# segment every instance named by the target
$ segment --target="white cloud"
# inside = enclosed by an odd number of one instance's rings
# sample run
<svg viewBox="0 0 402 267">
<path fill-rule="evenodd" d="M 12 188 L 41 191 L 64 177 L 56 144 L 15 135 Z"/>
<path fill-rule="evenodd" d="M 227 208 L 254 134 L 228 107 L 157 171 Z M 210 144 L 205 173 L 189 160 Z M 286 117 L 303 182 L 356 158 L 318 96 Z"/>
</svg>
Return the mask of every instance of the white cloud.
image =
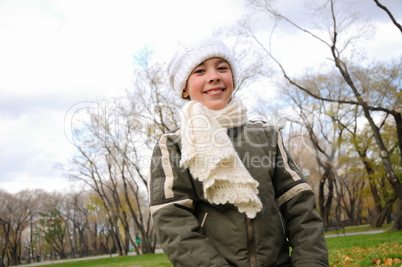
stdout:
<svg viewBox="0 0 402 267">
<path fill-rule="evenodd" d="M 133 69 L 133 57 L 145 44 L 155 50 L 155 56 L 161 58 L 170 50 L 176 41 L 184 36 L 209 35 L 217 28 L 230 25 L 245 12 L 244 0 L 211 0 L 199 1 L 177 0 L 152 0 L 148 1 L 114 0 L 2 0 L 0 4 L 0 146 L 2 150 L 0 157 L 0 188 L 13 192 L 26 188 L 63 189 L 71 184 L 63 178 L 61 172 L 53 168 L 55 163 L 67 161 L 75 149 L 64 135 L 64 116 L 71 106 L 83 101 L 92 101 L 124 94 L 125 88 L 130 88 Z M 367 15 L 381 17 L 382 24 L 378 26 L 378 38 L 366 46 L 369 57 L 379 54 L 389 57 L 393 52 L 396 56 L 401 54 L 400 37 L 393 29 L 382 10 L 368 6 L 365 1 L 359 0 L 360 5 Z M 297 70 L 300 62 L 309 61 L 312 66 L 322 61 L 321 56 L 314 59 L 307 52 L 296 57 L 292 46 L 297 45 L 304 51 L 312 48 L 312 44 L 307 41 L 301 42 L 298 35 L 284 36 L 278 44 L 280 55 L 286 64 Z M 293 6 L 281 1 L 291 14 L 299 14 Z M 314 47 L 317 55 L 321 53 L 319 49 Z"/>
<path fill-rule="evenodd" d="M 72 155 L 74 148 L 64 134 L 64 117 L 69 108 L 82 101 L 92 101 L 124 94 L 125 89 L 130 87 L 132 78 L 134 54 L 146 44 L 155 50 L 157 55 L 165 54 L 179 37 L 184 35 L 211 34 L 215 28 L 233 22 L 241 12 L 242 1 L 225 0 L 218 2 L 211 0 L 196 3 L 184 0 L 166 1 L 162 0 L 150 1 L 49 0 L 24 1 L 20 0 L 5 0 L 0 3 L 0 72 L 2 76 L 0 83 L 0 145 L 3 149 L 0 158 L 0 187 L 12 192 L 28 187 L 35 188 L 41 187 L 51 190 L 55 188 L 63 189 L 66 185 L 60 171 L 54 170 L 54 165 L 59 162 L 64 162 Z"/>
</svg>

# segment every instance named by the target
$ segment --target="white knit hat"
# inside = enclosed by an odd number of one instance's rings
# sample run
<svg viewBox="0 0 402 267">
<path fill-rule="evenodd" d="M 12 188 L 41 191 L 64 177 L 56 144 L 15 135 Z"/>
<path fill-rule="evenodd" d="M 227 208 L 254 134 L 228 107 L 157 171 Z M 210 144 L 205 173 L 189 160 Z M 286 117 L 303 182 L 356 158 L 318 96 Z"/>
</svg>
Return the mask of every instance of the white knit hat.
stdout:
<svg viewBox="0 0 402 267">
<path fill-rule="evenodd" d="M 208 37 L 202 39 L 194 40 L 190 42 L 179 41 L 177 46 L 170 61 L 167 66 L 167 69 L 171 86 L 175 92 L 181 99 L 183 90 L 185 88 L 188 77 L 194 69 L 196 67 L 207 59 L 217 57 L 221 58 L 228 62 L 231 68 L 234 83 L 233 85 L 234 89 L 236 85 L 236 70 L 234 61 L 228 49 L 222 41 L 212 37 Z"/>
</svg>

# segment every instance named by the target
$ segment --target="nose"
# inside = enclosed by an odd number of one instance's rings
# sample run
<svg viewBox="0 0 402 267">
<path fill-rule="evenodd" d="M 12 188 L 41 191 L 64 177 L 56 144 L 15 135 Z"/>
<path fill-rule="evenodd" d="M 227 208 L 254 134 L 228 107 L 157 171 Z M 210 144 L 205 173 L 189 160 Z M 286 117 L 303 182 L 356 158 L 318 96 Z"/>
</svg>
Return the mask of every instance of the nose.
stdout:
<svg viewBox="0 0 402 267">
<path fill-rule="evenodd" d="M 209 78 L 208 76 L 209 83 L 212 83 L 220 81 L 220 77 L 218 72 L 215 70 L 211 70 L 209 73 Z"/>
</svg>

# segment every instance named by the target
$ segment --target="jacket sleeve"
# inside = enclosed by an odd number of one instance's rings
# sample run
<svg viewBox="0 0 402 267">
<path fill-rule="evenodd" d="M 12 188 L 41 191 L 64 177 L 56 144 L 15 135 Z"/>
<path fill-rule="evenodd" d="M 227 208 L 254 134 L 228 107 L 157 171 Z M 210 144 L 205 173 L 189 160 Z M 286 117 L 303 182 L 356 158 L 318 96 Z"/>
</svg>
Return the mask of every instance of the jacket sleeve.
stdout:
<svg viewBox="0 0 402 267">
<path fill-rule="evenodd" d="M 180 158 L 180 150 L 178 142 L 179 138 L 179 132 L 163 135 L 155 146 L 152 158 L 150 173 L 148 184 L 151 214 L 153 219 L 154 227 L 159 241 L 162 248 L 174 266 L 229 266 L 226 260 L 217 251 L 207 237 L 203 234 L 200 219 L 195 217 L 193 213 L 194 209 L 194 204 L 197 199 L 196 189 L 194 186 L 195 181 L 192 178 L 188 169 L 184 169 L 179 166 Z"/>
<path fill-rule="evenodd" d="M 299 169 L 284 146 L 281 133 L 275 129 L 277 137 L 277 156 L 273 182 L 275 189 L 277 203 L 285 220 L 287 237 L 292 248 L 291 259 L 294 267 L 307 266 L 328 266 L 328 252 L 326 242 L 323 233 L 323 224 L 321 218 L 316 209 L 314 193 L 304 179 Z"/>
</svg>

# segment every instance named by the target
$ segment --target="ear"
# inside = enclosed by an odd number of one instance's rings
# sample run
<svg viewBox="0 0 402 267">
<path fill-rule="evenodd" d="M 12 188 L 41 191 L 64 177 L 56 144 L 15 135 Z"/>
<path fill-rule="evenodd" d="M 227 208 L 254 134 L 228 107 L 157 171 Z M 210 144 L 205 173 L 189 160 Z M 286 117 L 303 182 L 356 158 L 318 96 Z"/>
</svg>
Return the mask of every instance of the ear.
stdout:
<svg viewBox="0 0 402 267">
<path fill-rule="evenodd" d="M 185 99 L 189 97 L 189 95 L 187 91 L 187 88 L 185 88 L 184 90 L 183 88 L 182 97 L 184 99 Z"/>
</svg>

